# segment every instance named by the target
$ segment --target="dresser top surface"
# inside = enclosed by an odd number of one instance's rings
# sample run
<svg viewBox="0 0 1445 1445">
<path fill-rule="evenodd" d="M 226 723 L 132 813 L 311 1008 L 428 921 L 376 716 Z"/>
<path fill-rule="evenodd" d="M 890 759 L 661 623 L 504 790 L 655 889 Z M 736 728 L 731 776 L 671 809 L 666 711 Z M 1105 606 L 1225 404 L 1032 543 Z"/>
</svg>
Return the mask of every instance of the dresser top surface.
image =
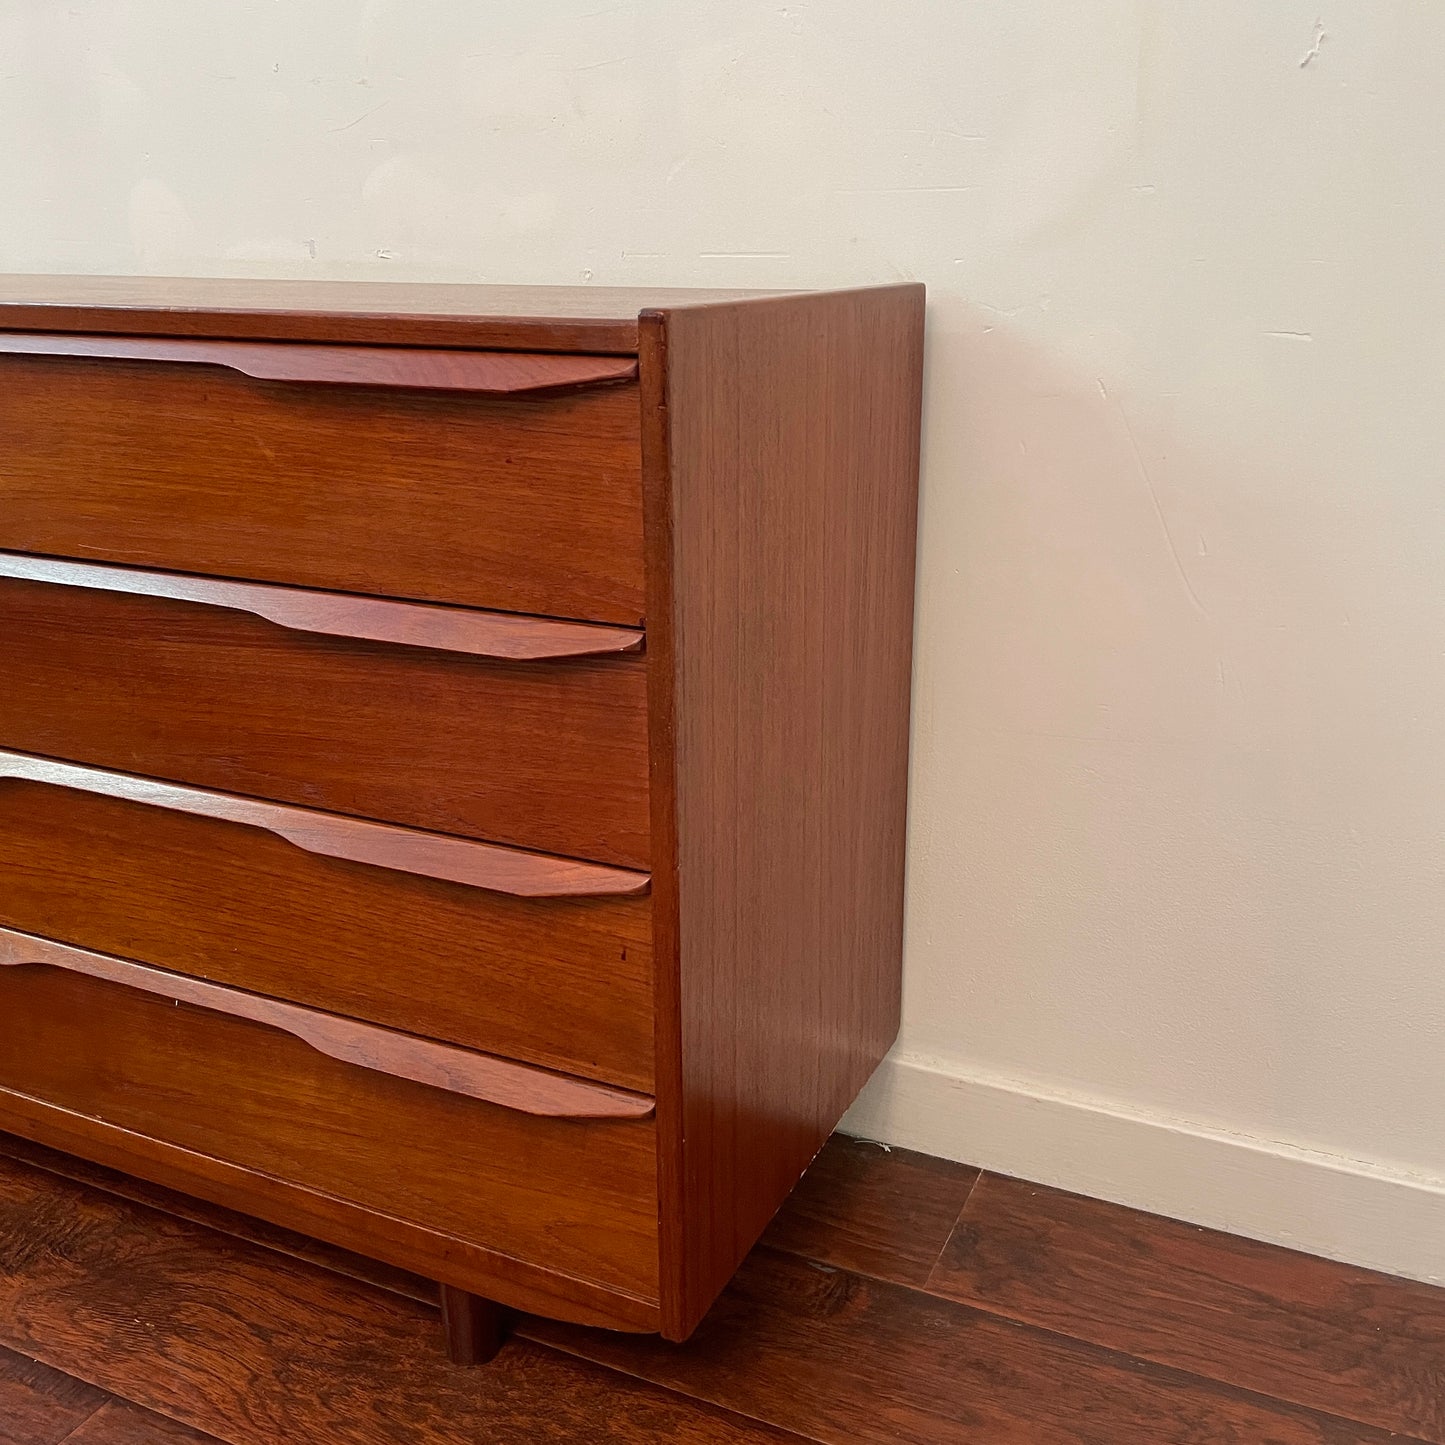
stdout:
<svg viewBox="0 0 1445 1445">
<path fill-rule="evenodd" d="M 0 275 L 0 329 L 66 331 L 376 344 L 476 346 L 544 350 L 636 351 L 639 317 L 643 311 L 763 298 L 797 293 L 748 290 L 523 286 L 381 282 L 34 275 Z"/>
</svg>

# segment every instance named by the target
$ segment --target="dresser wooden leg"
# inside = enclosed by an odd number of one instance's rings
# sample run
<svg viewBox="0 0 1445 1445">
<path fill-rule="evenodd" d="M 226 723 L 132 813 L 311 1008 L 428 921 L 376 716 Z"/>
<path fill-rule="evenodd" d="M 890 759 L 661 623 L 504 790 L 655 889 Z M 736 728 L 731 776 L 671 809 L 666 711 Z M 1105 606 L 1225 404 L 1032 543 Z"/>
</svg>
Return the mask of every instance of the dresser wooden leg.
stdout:
<svg viewBox="0 0 1445 1445">
<path fill-rule="evenodd" d="M 496 1356 L 508 1336 L 509 1311 L 492 1301 L 457 1288 L 443 1284 L 440 1288 L 442 1321 L 448 1357 L 453 1364 L 468 1366 L 486 1363 Z"/>
</svg>

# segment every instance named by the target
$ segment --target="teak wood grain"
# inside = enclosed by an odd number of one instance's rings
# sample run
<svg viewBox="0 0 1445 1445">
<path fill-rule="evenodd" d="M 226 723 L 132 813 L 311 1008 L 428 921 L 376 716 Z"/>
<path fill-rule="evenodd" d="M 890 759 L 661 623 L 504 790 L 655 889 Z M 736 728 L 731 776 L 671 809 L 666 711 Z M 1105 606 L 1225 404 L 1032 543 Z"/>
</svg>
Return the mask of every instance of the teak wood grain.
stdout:
<svg viewBox="0 0 1445 1445">
<path fill-rule="evenodd" d="M 569 352 L 634 353 L 638 350 L 639 315 L 648 308 L 698 306 L 770 296 L 778 293 L 746 289 L 686 289 L 300 281 L 296 280 L 0 275 L 0 327 L 16 330 L 418 346 L 435 346 Z"/>
<path fill-rule="evenodd" d="M 536 1116 L 587 1119 L 641 1119 L 653 1114 L 652 1099 L 526 1065 L 192 978 L 12 930 L 0 928 L 0 967 L 53 967 L 236 1019 L 245 1020 L 287 1033 L 332 1060 Z"/>
<path fill-rule="evenodd" d="M 649 865 L 644 661 L 631 656 L 512 664 L 337 638 L 307 638 L 245 615 L 189 603 L 0 577 L 0 630 L 6 638 L 6 679 L 0 694 L 0 747 L 447 833 L 455 833 L 645 870 Z"/>
<path fill-rule="evenodd" d="M 127 337 L 108 337 L 0 332 L 0 354 L 54 356 L 214 365 L 258 380 L 447 391 L 504 396 L 540 396 L 636 379 L 636 363 L 619 357 L 434 350 L 386 347 L 343 347 L 294 344 L 284 346 L 230 341 L 215 342 Z"/>
<path fill-rule="evenodd" d="M 260 584 L 244 583 L 0 552 L 0 577 L 190 603 L 248 614 L 298 633 L 423 648 L 498 660 L 531 661 L 640 652 L 645 638 L 639 630 L 558 621 L 429 604 L 403 603 Z"/>
<path fill-rule="evenodd" d="M 665 1333 L 682 1339 L 696 1324 L 892 1042 L 898 1026 L 923 303 L 920 286 L 645 314 L 641 352 L 649 543 L 654 889 L 658 966 L 658 1112 L 661 1165 Z"/>
<path fill-rule="evenodd" d="M 629 384 L 555 397 L 513 399 L 257 381 L 226 370 L 171 363 L 0 354 L 0 486 L 0 549 L 633 626 L 643 617 L 642 533 L 637 389 Z"/>
<path fill-rule="evenodd" d="M 506 1343 L 511 1313 L 492 1302 L 449 1286 L 441 1286 L 439 1301 L 448 1358 L 455 1364 L 469 1366 L 492 1361 Z"/>
<path fill-rule="evenodd" d="M 648 874 L 299 808 L 0 750 L 0 785 L 8 781 L 34 782 L 208 819 L 238 823 L 269 832 L 310 853 L 522 897 L 535 898 L 635 896 L 647 891 Z"/>
<path fill-rule="evenodd" d="M 191 789 L 0 752 L 0 925 L 153 964 L 162 968 L 649 1092 L 652 1086 L 653 1026 L 650 901 L 647 897 L 513 897 L 507 891 L 555 893 L 635 886 L 638 875 Z"/>
<path fill-rule="evenodd" d="M 333 1060 L 275 1029 L 143 994 L 119 984 L 52 969 L 0 969 L 0 1119 L 5 1127 L 60 1147 L 79 1137 L 92 1157 L 207 1196 L 222 1182 L 224 1197 L 279 1223 L 344 1243 L 355 1240 L 352 1206 L 372 1212 L 389 1237 L 388 1220 L 447 1237 L 445 1258 L 431 1260 L 420 1247 L 410 1256 L 436 1278 L 516 1306 L 536 1308 L 537 1275 L 561 1276 L 584 1304 L 583 1315 L 610 1320 L 604 1302 L 616 1298 L 644 1304 L 657 1299 L 655 1143 L 651 1120 L 543 1119 Z M 516 1259 L 515 1281 L 492 1269 L 495 1254 Z"/>
<path fill-rule="evenodd" d="M 272 1030 L 50 969 L 0 970 L 0 1000 L 30 1021 L 0 1061 L 0 1120 L 33 1138 L 516 1308 L 684 1339 L 696 1325 L 894 1038 L 898 1009 L 923 293 L 916 285 L 798 296 L 296 287 L 227 283 L 0 283 L 0 563 L 0 756 L 31 758 L 0 791 L 0 926 L 189 979 L 188 989 L 227 988 L 656 1098 L 651 1120 L 544 1120 L 335 1062 Z M 240 1103 L 220 1119 L 204 1117 L 201 1059 Z"/>
</svg>

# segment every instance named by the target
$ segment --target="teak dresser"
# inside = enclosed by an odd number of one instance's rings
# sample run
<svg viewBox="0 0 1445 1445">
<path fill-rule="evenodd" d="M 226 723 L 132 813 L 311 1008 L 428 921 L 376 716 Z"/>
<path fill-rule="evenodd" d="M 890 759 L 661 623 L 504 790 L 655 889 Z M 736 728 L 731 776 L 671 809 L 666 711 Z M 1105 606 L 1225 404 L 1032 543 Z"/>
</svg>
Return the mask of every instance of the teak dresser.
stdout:
<svg viewBox="0 0 1445 1445">
<path fill-rule="evenodd" d="M 0 966 L 0 1128 L 438 1279 L 454 1356 L 490 1354 L 509 1308 L 681 1340 L 691 1332 L 894 1039 L 898 1020 L 923 305 L 921 286 L 790 295 L 17 277 L 0 280 Z"/>
</svg>

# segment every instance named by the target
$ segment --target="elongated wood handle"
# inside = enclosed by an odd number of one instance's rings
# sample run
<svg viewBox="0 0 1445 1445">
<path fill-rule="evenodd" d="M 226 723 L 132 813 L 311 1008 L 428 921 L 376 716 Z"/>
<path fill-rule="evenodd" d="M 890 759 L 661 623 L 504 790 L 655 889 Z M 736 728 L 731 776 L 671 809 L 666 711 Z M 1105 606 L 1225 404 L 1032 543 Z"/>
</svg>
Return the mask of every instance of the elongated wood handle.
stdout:
<svg viewBox="0 0 1445 1445">
<path fill-rule="evenodd" d="M 653 1100 L 646 1096 L 235 989 L 7 929 L 0 929 L 0 967 L 47 966 L 279 1029 L 337 1061 L 530 1114 L 562 1118 L 643 1119 L 653 1113 Z"/>
<path fill-rule="evenodd" d="M 637 376 L 637 360 L 626 357 L 279 343 L 10 332 L 0 334 L 0 354 L 168 362 L 217 366 L 265 381 L 449 391 L 494 396 L 540 396 L 629 381 Z"/>
<path fill-rule="evenodd" d="M 68 561 L 0 551 L 0 577 L 190 603 L 248 613 L 291 631 L 439 650 L 499 660 L 534 661 L 634 653 L 642 649 L 645 635 L 639 630 L 424 603 L 414 603 L 188 575 Z"/>
<path fill-rule="evenodd" d="M 644 894 L 650 886 L 650 874 L 443 835 L 129 775 L 8 751 L 0 751 L 0 780 L 26 781 L 262 829 L 309 853 L 525 898 L 622 897 Z"/>
</svg>

